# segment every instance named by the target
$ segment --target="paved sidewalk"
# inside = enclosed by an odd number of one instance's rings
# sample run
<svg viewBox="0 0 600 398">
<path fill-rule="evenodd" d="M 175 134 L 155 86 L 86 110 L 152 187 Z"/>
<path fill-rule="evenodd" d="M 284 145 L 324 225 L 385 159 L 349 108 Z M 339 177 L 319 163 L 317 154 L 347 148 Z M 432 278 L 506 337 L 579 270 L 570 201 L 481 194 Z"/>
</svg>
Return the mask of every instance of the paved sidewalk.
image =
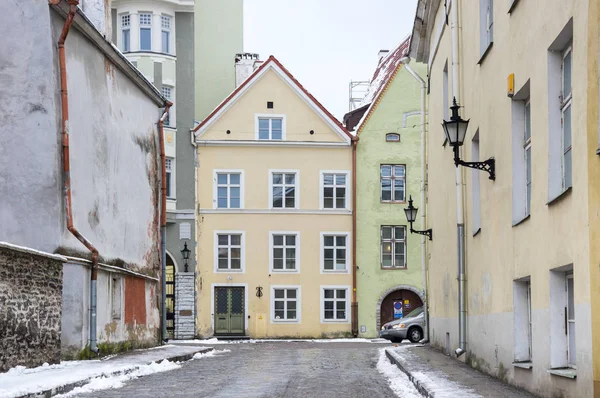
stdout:
<svg viewBox="0 0 600 398">
<path fill-rule="evenodd" d="M 17 397 L 23 396 L 28 397 L 40 396 L 49 397 L 70 391 L 76 387 L 83 386 L 92 379 L 101 376 L 114 376 L 131 373 L 146 365 L 167 360 L 171 362 L 190 360 L 196 353 L 211 351 L 211 347 L 166 345 L 148 349 L 135 350 L 118 355 L 111 356 L 97 360 L 79 361 L 64 361 L 59 364 L 42 366 L 28 369 L 21 367 L 14 368 L 5 373 L 0 373 L 0 398 Z"/>
<path fill-rule="evenodd" d="M 508 398 L 519 397 L 535 397 L 530 393 L 507 384 L 497 379 L 478 371 L 459 361 L 443 354 L 430 346 L 412 345 L 386 349 L 386 354 L 391 362 L 395 363 L 409 378 L 417 388 L 424 396 L 438 398 L 459 396 L 463 398 L 488 397 Z"/>
</svg>

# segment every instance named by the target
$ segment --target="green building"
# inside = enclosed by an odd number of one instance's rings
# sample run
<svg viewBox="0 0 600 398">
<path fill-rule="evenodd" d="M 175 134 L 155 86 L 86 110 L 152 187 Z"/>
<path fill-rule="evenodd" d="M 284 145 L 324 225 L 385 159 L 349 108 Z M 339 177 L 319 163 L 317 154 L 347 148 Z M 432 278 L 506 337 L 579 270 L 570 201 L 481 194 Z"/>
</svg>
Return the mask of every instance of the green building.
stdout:
<svg viewBox="0 0 600 398">
<path fill-rule="evenodd" d="M 382 324 L 406 315 L 423 304 L 422 261 L 422 236 L 411 234 L 403 209 L 407 207 L 410 195 L 414 200 L 414 206 L 419 207 L 422 175 L 421 156 L 421 120 L 420 97 L 421 84 L 400 60 L 408 54 L 409 39 L 402 42 L 392 52 L 380 51 L 377 69 L 374 74 L 367 94 L 360 107 L 345 115 L 344 120 L 347 128 L 358 135 L 356 184 L 357 198 L 357 289 L 359 337 L 377 337 Z M 426 68 L 422 63 L 410 66 L 418 75 L 425 76 Z M 419 217 L 414 225 L 415 230 L 421 228 Z"/>
</svg>

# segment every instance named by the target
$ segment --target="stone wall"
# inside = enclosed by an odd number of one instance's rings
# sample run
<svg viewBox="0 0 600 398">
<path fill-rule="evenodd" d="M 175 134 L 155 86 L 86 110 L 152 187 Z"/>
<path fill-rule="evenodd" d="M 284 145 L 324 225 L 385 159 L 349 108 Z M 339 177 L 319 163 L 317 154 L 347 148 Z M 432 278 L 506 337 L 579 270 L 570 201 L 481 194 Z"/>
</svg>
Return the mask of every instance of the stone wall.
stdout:
<svg viewBox="0 0 600 398">
<path fill-rule="evenodd" d="M 19 365 L 30 367 L 39 366 L 45 362 L 56 363 L 60 362 L 61 345 L 62 266 L 64 258 L 16 246 L 0 243 L 0 353 L 0 372 L 5 371 L 12 367 Z"/>
<path fill-rule="evenodd" d="M 176 274 L 175 281 L 175 339 L 193 339 L 195 336 L 195 314 L 194 305 L 195 301 L 194 286 L 195 282 L 193 273 L 182 273 Z"/>
</svg>

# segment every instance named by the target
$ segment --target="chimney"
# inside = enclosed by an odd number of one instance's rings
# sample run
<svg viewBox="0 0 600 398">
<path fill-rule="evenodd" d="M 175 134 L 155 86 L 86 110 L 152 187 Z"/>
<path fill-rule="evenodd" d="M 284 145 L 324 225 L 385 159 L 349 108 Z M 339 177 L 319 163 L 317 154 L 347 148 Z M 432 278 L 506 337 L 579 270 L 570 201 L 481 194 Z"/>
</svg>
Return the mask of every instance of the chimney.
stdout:
<svg viewBox="0 0 600 398">
<path fill-rule="evenodd" d="M 381 49 L 378 53 L 378 62 L 380 62 L 383 58 L 387 56 L 389 52 L 389 50 Z"/>
<path fill-rule="evenodd" d="M 258 60 L 259 55 L 254 53 L 239 53 L 235 55 L 236 88 L 239 87 L 263 62 Z"/>
</svg>

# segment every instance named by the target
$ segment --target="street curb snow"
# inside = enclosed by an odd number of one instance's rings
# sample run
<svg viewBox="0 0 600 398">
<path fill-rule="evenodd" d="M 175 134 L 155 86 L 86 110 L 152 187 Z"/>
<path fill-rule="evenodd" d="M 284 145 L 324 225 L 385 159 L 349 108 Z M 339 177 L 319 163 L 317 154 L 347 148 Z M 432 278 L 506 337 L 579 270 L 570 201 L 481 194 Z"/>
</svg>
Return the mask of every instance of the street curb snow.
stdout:
<svg viewBox="0 0 600 398">
<path fill-rule="evenodd" d="M 203 347 L 191 353 L 163 358 L 157 361 L 153 361 L 142 364 L 132 365 L 131 367 L 114 372 L 98 374 L 79 381 L 70 383 L 50 389 L 24 395 L 18 398 L 36 398 L 40 397 L 47 398 L 60 394 L 64 394 L 69 392 L 78 387 L 81 387 L 89 383 L 93 379 L 102 376 L 118 376 L 130 374 L 132 372 L 137 370 L 142 366 L 149 365 L 153 362 L 157 362 L 166 360 L 170 362 L 182 362 L 187 361 L 193 358 L 193 356 L 199 353 L 205 353 L 215 350 L 210 347 Z"/>
<path fill-rule="evenodd" d="M 403 359 L 393 353 L 391 349 L 386 348 L 385 351 L 386 355 L 390 361 L 398 367 L 402 372 L 406 374 L 409 379 L 413 384 L 418 391 L 425 397 L 430 398 L 434 398 L 435 394 L 431 392 L 427 389 L 425 385 L 415 378 L 403 363 Z"/>
</svg>

